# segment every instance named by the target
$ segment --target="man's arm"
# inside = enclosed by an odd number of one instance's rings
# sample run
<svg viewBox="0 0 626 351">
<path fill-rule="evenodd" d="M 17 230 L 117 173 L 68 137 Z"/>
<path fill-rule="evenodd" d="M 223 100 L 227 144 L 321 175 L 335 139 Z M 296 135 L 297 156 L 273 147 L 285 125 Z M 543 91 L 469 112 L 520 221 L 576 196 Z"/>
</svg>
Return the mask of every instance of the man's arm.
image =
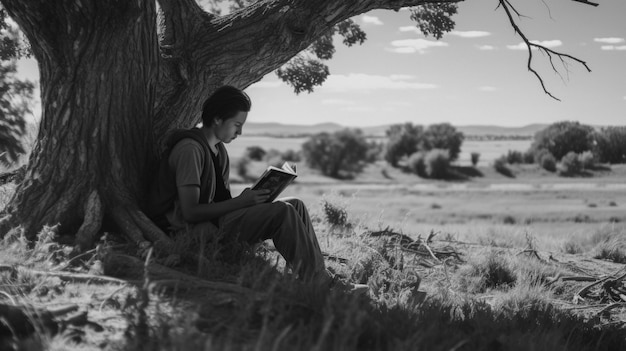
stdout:
<svg viewBox="0 0 626 351">
<path fill-rule="evenodd" d="M 214 203 L 204 204 L 199 204 L 200 192 L 200 187 L 195 185 L 178 186 L 178 196 L 181 209 L 184 220 L 190 223 L 194 223 L 207 221 L 215 219 L 230 212 L 266 202 L 269 196 L 269 190 L 252 190 L 248 188 L 243 191 L 240 195 L 232 199 Z"/>
</svg>

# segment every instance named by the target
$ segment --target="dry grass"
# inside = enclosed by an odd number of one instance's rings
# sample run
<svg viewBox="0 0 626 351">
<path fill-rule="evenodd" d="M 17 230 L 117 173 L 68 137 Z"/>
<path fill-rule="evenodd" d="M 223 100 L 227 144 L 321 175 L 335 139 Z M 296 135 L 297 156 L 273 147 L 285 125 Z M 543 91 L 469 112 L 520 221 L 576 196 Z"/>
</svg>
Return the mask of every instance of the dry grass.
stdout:
<svg viewBox="0 0 626 351">
<path fill-rule="evenodd" d="M 409 191 L 410 186 L 373 188 L 362 184 L 332 186 L 299 184 L 290 187 L 291 195 L 300 195 L 309 204 L 322 249 L 332 257 L 348 259 L 346 263 L 331 259 L 326 263 L 337 274 L 371 286 L 369 299 L 338 293 L 323 295 L 317 287 L 295 281 L 270 244 L 253 248 L 231 247 L 229 252 L 201 238 L 182 237 L 176 242 L 179 253 L 201 253 L 208 259 L 202 263 L 186 261 L 176 269 L 203 279 L 234 284 L 251 293 L 231 295 L 204 290 L 151 289 L 142 284 L 116 285 L 64 282 L 22 272 L 16 276 L 0 273 L 0 301 L 46 306 L 72 302 L 89 311 L 88 319 L 104 327 L 102 332 L 86 327 L 52 336 L 41 331 L 15 345 L 24 350 L 110 349 L 115 350 L 449 350 L 503 349 L 508 350 L 617 350 L 626 348 L 623 321 L 592 318 L 561 309 L 585 283 L 559 282 L 553 278 L 576 273 L 567 268 L 569 263 L 579 264 L 596 257 L 621 263 L 626 251 L 624 224 L 608 224 L 605 219 L 622 209 L 601 198 L 608 193 L 585 190 L 551 191 L 536 190 L 523 192 L 453 190 L 450 184 L 433 185 L 429 190 Z M 54 242 L 54 228 L 45 228 L 38 243 L 30 248 L 17 231 L 0 242 L 0 265 L 17 264 L 41 270 L 55 270 L 69 263 L 68 249 Z M 426 268 L 417 264 L 415 257 L 380 239 L 367 237 L 368 231 L 390 228 L 413 238 L 426 238 L 431 231 L 437 233 L 432 245 L 451 245 L 463 254 L 464 262 Z M 324 205 L 345 211 L 349 225 L 337 226 L 324 209 Z M 98 260 L 89 255 L 64 270 L 78 272 L 91 270 Z M 604 261 L 586 268 L 599 277 L 616 267 Z M 581 223 L 568 219 L 584 209 L 593 221 Z M 626 203 L 624 192 L 612 191 L 612 203 Z M 519 253 L 527 247 L 538 251 L 541 258 Z M 7 201 L 13 191 L 5 186 L 0 193 Z M 417 290 L 428 293 L 424 301 L 418 298 Z M 514 224 L 504 224 L 505 215 L 514 218 Z M 237 260 L 223 260 L 235 251 Z M 553 254 L 559 261 L 547 259 Z M 598 204 L 591 209 L 586 203 Z"/>
</svg>

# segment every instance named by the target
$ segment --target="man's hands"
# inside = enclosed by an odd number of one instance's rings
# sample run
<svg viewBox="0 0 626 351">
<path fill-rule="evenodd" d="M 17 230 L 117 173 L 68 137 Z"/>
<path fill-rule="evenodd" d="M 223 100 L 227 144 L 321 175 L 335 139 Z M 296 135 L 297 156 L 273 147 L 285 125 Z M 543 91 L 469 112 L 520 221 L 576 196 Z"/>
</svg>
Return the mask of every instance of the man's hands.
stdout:
<svg viewBox="0 0 626 351">
<path fill-rule="evenodd" d="M 237 197 L 241 203 L 247 207 L 267 202 L 269 198 L 270 194 L 270 190 L 266 189 L 257 190 L 253 190 L 249 188 L 245 188 L 241 194 Z"/>
</svg>

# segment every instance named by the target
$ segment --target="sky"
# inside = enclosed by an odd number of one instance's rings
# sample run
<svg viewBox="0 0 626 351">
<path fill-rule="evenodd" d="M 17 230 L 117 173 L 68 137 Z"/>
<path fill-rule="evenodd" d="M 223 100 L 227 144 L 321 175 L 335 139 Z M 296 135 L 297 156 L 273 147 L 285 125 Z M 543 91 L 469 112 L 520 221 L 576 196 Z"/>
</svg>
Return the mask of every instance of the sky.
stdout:
<svg viewBox="0 0 626 351">
<path fill-rule="evenodd" d="M 520 126 L 536 123 L 544 124 L 567 120 L 593 125 L 626 125 L 626 0 L 595 0 L 600 6 L 594 7 L 570 0 L 510 0 L 524 17 L 515 19 L 529 39 L 540 43 L 556 51 L 569 54 L 586 62 L 592 71 L 570 60 L 564 68 L 555 57 L 558 74 L 551 71 L 547 57 L 540 52 L 533 51 L 533 66 L 542 76 L 548 90 L 562 101 L 556 101 L 544 93 L 538 80 L 527 68 L 528 53 L 520 37 L 515 34 L 504 11 L 497 8 L 498 0 L 467 0 L 460 3 L 458 14 L 454 16 L 455 30 L 439 40 L 422 35 L 411 20 L 409 11 L 376 10 L 353 18 L 368 35 L 364 45 L 347 48 L 336 38 L 336 52 L 333 59 L 327 62 L 331 73 L 326 82 L 312 93 L 295 94 L 292 88 L 281 82 L 272 72 L 246 90 L 254 103 L 247 121 L 308 125 L 329 122 L 355 127 L 409 122 L 424 125 L 446 122 L 456 125 L 481 125 Z M 31 61 L 22 61 L 20 71 L 27 77 L 37 80 L 36 64 Z"/>
</svg>

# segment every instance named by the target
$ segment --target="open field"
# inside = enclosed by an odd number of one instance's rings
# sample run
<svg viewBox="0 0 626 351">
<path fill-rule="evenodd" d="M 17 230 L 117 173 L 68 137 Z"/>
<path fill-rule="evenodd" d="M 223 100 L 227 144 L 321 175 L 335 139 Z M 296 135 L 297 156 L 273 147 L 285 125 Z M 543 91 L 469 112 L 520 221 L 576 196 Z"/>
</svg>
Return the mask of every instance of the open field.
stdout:
<svg viewBox="0 0 626 351">
<path fill-rule="evenodd" d="M 511 150 L 524 152 L 530 147 L 532 140 L 492 140 L 482 141 L 468 140 L 463 142 L 462 149 L 457 164 L 466 166 L 471 165 L 470 156 L 471 152 L 477 152 L 481 154 L 479 164 L 486 165 L 491 164 L 495 159 Z M 229 154 L 231 158 L 238 158 L 242 156 L 247 147 L 254 146 L 260 146 L 266 150 L 273 149 L 283 152 L 289 149 L 299 151 L 302 144 L 309 138 L 280 138 L 264 136 L 247 136 L 244 134 L 228 145 Z M 377 142 L 381 142 L 386 139 L 382 138 L 380 139 L 371 139 Z"/>
<path fill-rule="evenodd" d="M 100 247 L 79 260 L 68 257 L 68 248 L 54 243 L 54 228 L 43 229 L 38 244 L 31 248 L 15 233 L 0 241 L 0 302 L 44 308 L 71 306 L 82 314 L 68 321 L 58 335 L 50 334 L 40 325 L 33 337 L 0 342 L 0 349 L 15 350 L 416 350 L 617 350 L 626 348 L 626 311 L 619 295 L 607 295 L 606 281 L 614 282 L 616 288 L 624 288 L 626 253 L 626 165 L 591 172 L 586 177 L 564 178 L 529 165 L 513 167 L 513 178 L 501 176 L 486 164 L 475 169 L 456 167 L 463 176 L 447 181 L 426 180 L 378 162 L 369 166 L 353 180 L 343 181 L 327 178 L 301 164 L 297 181 L 282 195 L 300 197 L 308 205 L 328 267 L 339 276 L 371 287 L 366 299 L 343 294 L 323 295 L 318 288 L 293 279 L 270 242 L 225 261 L 222 251 L 201 238 L 196 241 L 187 239 L 175 243 L 183 259 L 179 266 L 167 267 L 163 256 L 150 261 L 133 246 L 109 237 Z M 233 196 L 250 184 L 238 179 L 233 168 Z M 339 224 L 328 215 L 329 208 L 346 214 L 345 223 Z M 249 176 L 259 175 L 266 166 L 262 161 L 250 164 Z M 13 190 L 10 184 L 0 190 L 0 200 L 5 203 Z M 196 263 L 191 258 L 196 252 L 210 259 Z"/>
</svg>

